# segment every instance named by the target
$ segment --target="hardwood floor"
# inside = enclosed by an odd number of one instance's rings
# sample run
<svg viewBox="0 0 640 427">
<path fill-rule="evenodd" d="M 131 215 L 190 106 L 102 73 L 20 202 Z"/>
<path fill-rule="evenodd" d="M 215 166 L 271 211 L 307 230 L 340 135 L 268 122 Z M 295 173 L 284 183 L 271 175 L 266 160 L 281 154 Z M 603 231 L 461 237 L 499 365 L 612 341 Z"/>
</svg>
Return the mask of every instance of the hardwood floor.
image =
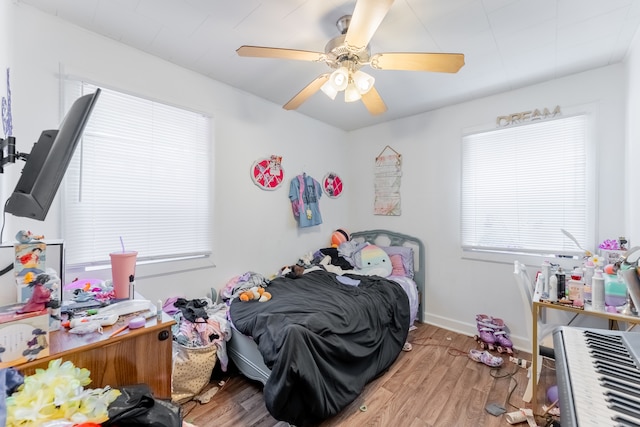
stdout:
<svg viewBox="0 0 640 427">
<path fill-rule="evenodd" d="M 367 385 L 362 394 L 338 414 L 316 427 L 350 426 L 411 427 L 460 426 L 508 426 L 503 414 L 496 417 L 484 410 L 486 405 L 493 403 L 503 406 L 507 412 L 530 407 L 521 400 L 527 384 L 526 370 L 510 362 L 507 355 L 503 355 L 504 363 L 500 369 L 493 369 L 468 357 L 469 349 L 480 349 L 473 338 L 425 324 L 418 324 L 417 330 L 410 332 L 409 339 L 414 349 L 409 352 L 402 352 L 392 367 L 383 375 Z M 263 400 L 260 383 L 253 382 L 238 374 L 232 374 L 208 404 L 202 404 L 192 401 L 183 404 L 184 420 L 199 427 L 252 426 L 271 427 L 286 427 L 288 423 L 276 420 L 268 413 Z M 552 363 L 545 361 L 538 394 L 540 402 L 544 402 L 545 389 L 556 381 Z M 530 360 L 530 353 L 519 353 L 519 357 Z M 546 425 L 543 418 L 537 417 L 538 425 Z M 365 405 L 366 411 L 360 410 Z M 218 385 L 212 382 L 211 387 Z"/>
</svg>

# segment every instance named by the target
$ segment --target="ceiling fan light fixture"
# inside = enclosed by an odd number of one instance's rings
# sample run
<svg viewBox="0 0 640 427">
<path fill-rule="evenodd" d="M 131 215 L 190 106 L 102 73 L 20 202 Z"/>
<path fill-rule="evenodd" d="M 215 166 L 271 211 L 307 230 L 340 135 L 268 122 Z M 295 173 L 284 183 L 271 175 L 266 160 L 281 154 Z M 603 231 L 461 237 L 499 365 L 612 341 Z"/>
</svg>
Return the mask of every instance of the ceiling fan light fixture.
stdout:
<svg viewBox="0 0 640 427">
<path fill-rule="evenodd" d="M 353 75 L 353 80 L 359 93 L 363 95 L 370 91 L 374 84 L 375 78 L 368 74 L 358 70 Z"/>
<path fill-rule="evenodd" d="M 353 80 L 350 80 L 345 90 L 345 99 L 344 97 L 345 102 L 353 102 L 357 101 L 361 99 L 361 95 Z"/>
<path fill-rule="evenodd" d="M 327 80 L 320 88 L 327 96 L 333 100 L 336 98 L 338 91 L 335 87 L 335 85 L 330 81 L 332 80 Z"/>
<path fill-rule="evenodd" d="M 333 85 L 336 91 L 340 91 L 345 90 L 348 84 L 349 80 L 349 70 L 345 67 L 340 67 L 332 73 L 329 80 Z"/>
</svg>

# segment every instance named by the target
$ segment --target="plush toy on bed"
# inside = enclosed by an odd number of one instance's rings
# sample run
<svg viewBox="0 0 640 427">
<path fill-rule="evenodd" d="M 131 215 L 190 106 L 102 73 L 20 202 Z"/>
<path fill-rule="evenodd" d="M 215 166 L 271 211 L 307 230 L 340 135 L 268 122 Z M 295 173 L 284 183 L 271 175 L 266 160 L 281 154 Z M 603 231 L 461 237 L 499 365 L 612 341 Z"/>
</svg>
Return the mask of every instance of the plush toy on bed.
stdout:
<svg viewBox="0 0 640 427">
<path fill-rule="evenodd" d="M 383 277 L 388 277 L 392 271 L 392 264 L 389 255 L 381 248 L 372 244 L 368 244 L 354 254 L 355 263 L 358 273 L 365 275 L 375 275 Z"/>
<path fill-rule="evenodd" d="M 248 301 L 257 300 L 260 302 L 265 302 L 271 300 L 271 294 L 261 287 L 254 286 L 248 290 L 244 291 L 239 294 L 239 299 L 242 301 Z"/>
<path fill-rule="evenodd" d="M 350 240 L 350 236 L 348 232 L 346 230 L 342 229 L 338 229 L 332 233 L 331 238 L 331 246 L 332 248 L 336 248 L 340 246 L 340 244 L 346 242 Z"/>
</svg>

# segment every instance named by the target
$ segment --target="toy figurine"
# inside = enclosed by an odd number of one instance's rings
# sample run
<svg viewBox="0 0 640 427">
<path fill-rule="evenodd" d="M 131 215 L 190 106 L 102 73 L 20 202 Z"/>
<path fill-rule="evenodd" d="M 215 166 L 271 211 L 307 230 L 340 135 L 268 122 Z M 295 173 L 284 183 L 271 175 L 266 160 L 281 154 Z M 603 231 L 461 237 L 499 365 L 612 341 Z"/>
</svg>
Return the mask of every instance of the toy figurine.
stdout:
<svg viewBox="0 0 640 427">
<path fill-rule="evenodd" d="M 43 239 L 44 239 L 44 235 L 34 235 L 31 231 L 21 230 L 16 234 L 16 240 L 20 243 L 29 243 L 33 241 L 39 241 Z"/>
<path fill-rule="evenodd" d="M 43 285 L 50 280 L 50 276 L 46 274 L 39 274 L 28 286 L 33 288 L 32 294 L 29 300 L 22 308 L 17 311 L 17 313 L 26 313 L 40 311 L 45 309 L 50 301 L 51 297 L 51 291 Z"/>
</svg>

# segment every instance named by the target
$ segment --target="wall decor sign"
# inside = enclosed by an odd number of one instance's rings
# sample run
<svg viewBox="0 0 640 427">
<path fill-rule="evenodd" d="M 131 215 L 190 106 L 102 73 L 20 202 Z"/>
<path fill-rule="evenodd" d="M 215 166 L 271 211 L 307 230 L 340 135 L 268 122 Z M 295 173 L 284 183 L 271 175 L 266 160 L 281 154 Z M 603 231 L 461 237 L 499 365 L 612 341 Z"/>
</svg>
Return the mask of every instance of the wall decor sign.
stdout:
<svg viewBox="0 0 640 427">
<path fill-rule="evenodd" d="M 284 179 L 284 171 L 281 164 L 282 160 L 282 156 L 273 155 L 268 158 L 257 159 L 253 164 L 250 171 L 253 182 L 259 187 L 264 190 L 274 190 L 280 186 Z"/>
<path fill-rule="evenodd" d="M 343 190 L 343 181 L 336 173 L 330 172 L 323 178 L 322 185 L 323 190 L 328 197 L 333 198 L 337 198 L 342 194 Z"/>
<path fill-rule="evenodd" d="M 530 122 L 552 118 L 561 115 L 561 111 L 560 106 L 556 106 L 551 112 L 548 108 L 543 108 L 542 110 L 536 109 L 512 114 L 504 116 L 497 116 L 496 123 L 497 127 L 504 127 L 516 124 L 520 124 L 526 122 Z"/>
<path fill-rule="evenodd" d="M 375 159 L 374 174 L 374 189 L 375 193 L 374 208 L 374 215 L 397 216 L 401 216 L 401 207 L 400 188 L 402 172 L 402 155 L 387 145 Z"/>
</svg>

